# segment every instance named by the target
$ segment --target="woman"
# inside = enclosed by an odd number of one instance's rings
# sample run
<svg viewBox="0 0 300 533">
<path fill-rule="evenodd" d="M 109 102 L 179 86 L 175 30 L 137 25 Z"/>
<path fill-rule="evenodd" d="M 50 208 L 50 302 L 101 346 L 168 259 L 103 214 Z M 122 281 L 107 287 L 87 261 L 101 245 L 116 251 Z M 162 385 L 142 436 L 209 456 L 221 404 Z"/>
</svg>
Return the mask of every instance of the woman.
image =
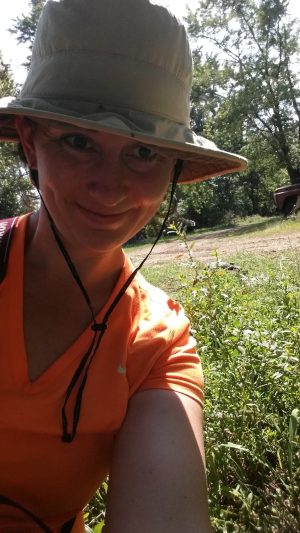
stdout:
<svg viewBox="0 0 300 533">
<path fill-rule="evenodd" d="M 45 5 L 37 30 L 30 70 L 19 99 L 0 101 L 0 135 L 2 140 L 20 142 L 42 203 L 38 212 L 21 217 L 15 222 L 5 277 L 0 286 L 1 309 L 0 398 L 1 406 L 0 477 L 0 530 L 12 532 L 65 531 L 84 532 L 82 510 L 108 472 L 110 480 L 106 533 L 196 533 L 209 531 L 202 428 L 203 382 L 200 364 L 183 310 L 163 293 L 146 282 L 125 256 L 121 246 L 140 230 L 158 210 L 171 182 L 173 192 L 177 182 L 192 182 L 244 168 L 244 159 L 218 150 L 214 144 L 197 136 L 189 129 L 189 97 L 192 73 L 191 56 L 184 28 L 166 9 L 151 4 L 146 0 L 49 0 Z"/>
</svg>

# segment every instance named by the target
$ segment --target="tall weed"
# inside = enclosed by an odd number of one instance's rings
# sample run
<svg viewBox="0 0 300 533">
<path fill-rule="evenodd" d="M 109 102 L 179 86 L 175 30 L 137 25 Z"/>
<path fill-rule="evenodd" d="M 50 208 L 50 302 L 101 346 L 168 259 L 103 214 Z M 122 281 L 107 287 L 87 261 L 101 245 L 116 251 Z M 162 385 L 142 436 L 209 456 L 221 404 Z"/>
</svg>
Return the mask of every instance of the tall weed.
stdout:
<svg viewBox="0 0 300 533">
<path fill-rule="evenodd" d="M 299 420 L 300 390 L 299 386 L 300 334 L 300 288 L 296 265 L 292 255 L 272 261 L 255 258 L 239 257 L 240 270 L 228 270 L 224 268 L 211 268 L 198 265 L 197 276 L 184 282 L 183 304 L 192 322 L 193 332 L 197 340 L 206 378 L 206 450 L 210 504 L 213 527 L 215 532 L 298 532 L 300 524 L 299 504 L 300 494 L 300 449 L 297 437 L 297 427 Z"/>
</svg>

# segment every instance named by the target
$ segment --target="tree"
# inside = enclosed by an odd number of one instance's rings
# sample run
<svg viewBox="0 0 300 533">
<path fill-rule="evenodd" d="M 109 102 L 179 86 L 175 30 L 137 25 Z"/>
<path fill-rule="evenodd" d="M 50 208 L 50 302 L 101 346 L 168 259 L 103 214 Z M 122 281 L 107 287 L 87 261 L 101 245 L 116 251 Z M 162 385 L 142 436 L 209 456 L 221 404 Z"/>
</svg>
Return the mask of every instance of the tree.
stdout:
<svg viewBox="0 0 300 533">
<path fill-rule="evenodd" d="M 0 143 L 0 218 L 4 218 L 19 214 L 32 209 L 35 202 L 32 192 L 32 188 L 26 175 L 26 171 L 21 165 L 17 153 L 16 147 L 14 143 Z M 4 63 L 0 53 L 0 97 L 15 96 L 15 88 L 12 75 L 8 65 Z"/>
<path fill-rule="evenodd" d="M 37 200 L 36 196 L 33 191 L 25 169 L 20 164 L 17 154 L 17 150 L 15 144 L 11 143 L 6 143 L 0 146 L 0 219 L 9 217 L 33 210 Z"/>
<path fill-rule="evenodd" d="M 35 33 L 39 17 L 46 0 L 30 0 L 30 12 L 26 17 L 23 13 L 23 16 L 15 18 L 13 27 L 9 30 L 13 35 L 15 33 L 18 44 L 28 44 L 30 54 L 27 58 L 27 62 L 23 64 L 26 68 L 30 68 L 31 55 Z"/>
<path fill-rule="evenodd" d="M 253 155 L 254 145 L 259 146 L 257 140 L 266 147 L 268 159 L 272 152 L 278 168 L 285 170 L 291 182 L 300 181 L 300 77 L 295 67 L 299 61 L 299 24 L 289 16 L 287 0 L 202 0 L 195 14 L 190 12 L 188 18 L 190 34 L 197 44 L 197 48 L 194 54 L 195 62 L 195 79 L 192 96 L 193 102 L 193 120 L 208 136 L 212 136 L 225 148 L 241 151 L 246 155 L 249 151 L 249 144 Z M 199 104 L 199 96 L 204 104 Z"/>
</svg>

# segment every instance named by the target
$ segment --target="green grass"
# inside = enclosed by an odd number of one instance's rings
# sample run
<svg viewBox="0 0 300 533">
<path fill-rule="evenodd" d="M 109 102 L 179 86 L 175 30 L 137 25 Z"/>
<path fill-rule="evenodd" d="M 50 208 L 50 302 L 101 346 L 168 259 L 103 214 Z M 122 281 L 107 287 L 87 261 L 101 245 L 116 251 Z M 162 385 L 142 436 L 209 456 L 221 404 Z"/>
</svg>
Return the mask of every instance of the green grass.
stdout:
<svg viewBox="0 0 300 533">
<path fill-rule="evenodd" d="M 298 233 L 300 232 L 300 216 L 299 215 L 286 219 L 279 217 L 266 218 L 258 217 L 251 217 L 238 221 L 234 228 L 233 235 L 237 236 L 243 235 L 247 235 L 251 236 L 256 235 L 261 236 L 280 235 L 280 234 L 284 235 Z"/>
<path fill-rule="evenodd" d="M 300 233 L 300 212 L 298 215 L 287 219 L 278 216 L 268 217 L 255 216 L 238 219 L 231 223 L 218 226 L 201 228 L 194 231 L 188 235 L 188 239 L 191 241 L 198 236 L 204 235 L 211 232 L 213 234 L 222 231 L 225 240 L 228 235 L 236 237 L 255 236 L 287 235 Z M 124 246 L 130 256 L 130 252 L 138 250 L 147 252 L 153 241 L 153 239 L 146 242 L 135 244 L 126 245 Z M 175 236 L 174 236 L 160 238 L 160 242 L 171 242 L 179 239 Z M 218 237 L 222 236 L 222 233 L 218 235 Z"/>
<path fill-rule="evenodd" d="M 300 445 L 299 441 L 300 375 L 300 254 L 293 249 L 270 257 L 256 256 L 243 253 L 230 258 L 241 267 L 240 271 L 227 271 L 223 269 L 210 269 L 199 263 L 188 266 L 170 264 L 144 268 L 143 273 L 149 281 L 163 288 L 181 301 L 191 321 L 193 334 L 197 340 L 206 378 L 205 433 L 210 509 L 213 532 L 232 533 L 298 533 L 300 529 Z M 259 221 L 251 224 L 254 233 L 255 225 L 260 224 L 260 231 L 281 231 L 274 219 L 270 223 Z M 284 231 L 292 231 L 300 225 L 298 220 L 283 221 Z M 90 513 L 99 517 L 99 495 L 98 501 Z"/>
<path fill-rule="evenodd" d="M 172 298 L 180 300 L 181 294 L 182 289 L 183 291 L 183 281 L 190 271 L 190 267 L 186 265 L 187 261 L 186 260 L 184 264 L 180 263 L 173 262 L 165 263 L 149 266 L 145 266 L 141 271 L 144 277 L 152 284 L 161 288 L 167 292 Z"/>
</svg>

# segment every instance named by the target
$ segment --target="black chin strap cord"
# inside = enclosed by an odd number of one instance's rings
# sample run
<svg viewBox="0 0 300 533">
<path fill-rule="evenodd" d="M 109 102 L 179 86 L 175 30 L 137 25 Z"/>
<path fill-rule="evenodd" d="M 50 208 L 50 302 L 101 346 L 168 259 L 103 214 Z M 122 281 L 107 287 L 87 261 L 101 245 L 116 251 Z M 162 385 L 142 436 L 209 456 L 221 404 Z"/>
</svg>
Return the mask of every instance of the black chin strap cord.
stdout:
<svg viewBox="0 0 300 533">
<path fill-rule="evenodd" d="M 64 402 L 62 408 L 62 441 L 68 443 L 72 442 L 75 436 L 79 420 L 83 393 L 85 385 L 87 380 L 89 368 L 96 353 L 107 327 L 107 322 L 109 317 L 131 283 L 150 255 L 158 241 L 161 237 L 165 228 L 168 218 L 170 214 L 176 187 L 183 165 L 183 160 L 176 160 L 170 194 L 170 198 L 167 211 L 160 229 L 157 236 L 148 253 L 138 266 L 130 275 L 118 293 L 105 314 L 101 323 L 97 323 L 94 311 L 88 294 L 72 261 L 59 235 L 55 224 L 38 188 L 38 191 L 44 208 L 47 214 L 54 237 L 70 271 L 82 294 L 90 311 L 92 320 L 92 324 L 91 328 L 94 333 L 91 343 L 87 351 L 81 360 L 73 376 L 67 389 Z M 67 413 L 67 407 L 72 393 L 80 379 L 82 375 L 81 381 L 78 385 L 73 412 L 73 417 L 71 431 L 69 429 Z"/>
<path fill-rule="evenodd" d="M 33 513 L 21 505 L 10 498 L 6 497 L 7 496 L 0 495 L 0 504 L 3 505 L 7 505 L 13 507 L 17 509 L 29 517 L 40 529 L 42 531 L 46 533 L 53 533 L 51 529 L 38 517 Z"/>
<path fill-rule="evenodd" d="M 55 239 L 60 250 L 75 281 L 79 287 L 88 307 L 90 311 L 93 323 L 96 325 L 96 321 L 94 313 L 90 299 L 88 294 L 73 263 L 72 262 L 70 257 L 59 235 L 56 227 L 48 209 L 41 194 L 39 189 L 37 190 L 44 208 L 47 214 L 52 231 Z"/>
</svg>

